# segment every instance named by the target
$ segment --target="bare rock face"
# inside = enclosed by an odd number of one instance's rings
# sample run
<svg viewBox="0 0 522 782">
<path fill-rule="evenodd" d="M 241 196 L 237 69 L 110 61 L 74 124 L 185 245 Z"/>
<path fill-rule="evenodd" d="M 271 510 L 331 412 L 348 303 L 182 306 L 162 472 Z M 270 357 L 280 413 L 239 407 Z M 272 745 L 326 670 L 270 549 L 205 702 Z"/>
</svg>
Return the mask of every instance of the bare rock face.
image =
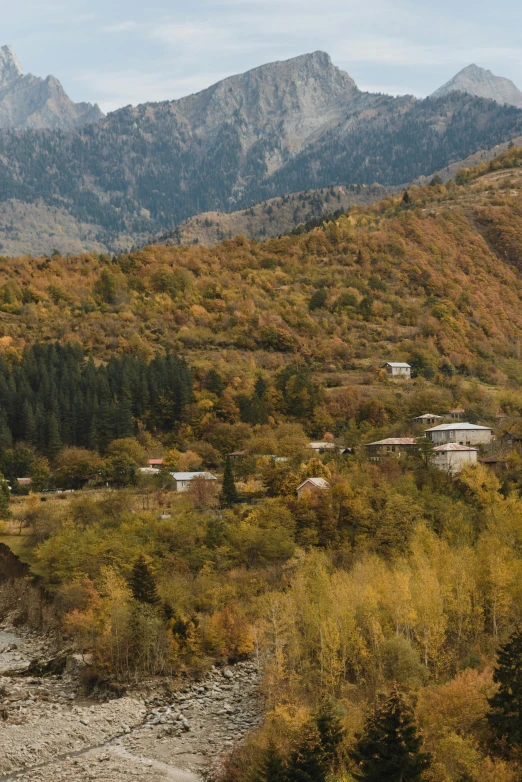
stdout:
<svg viewBox="0 0 522 782">
<path fill-rule="evenodd" d="M 20 130 L 31 129 L 49 129 L 68 130 L 98 120 L 104 116 L 98 106 L 86 103 L 75 103 L 68 97 L 59 81 L 52 76 L 42 79 L 29 74 L 24 75 L 22 68 L 12 48 L 4 45 L 0 50 L 0 128 Z"/>
<path fill-rule="evenodd" d="M 474 64 L 470 64 L 449 81 L 430 96 L 436 98 L 445 96 L 452 92 L 460 92 L 487 99 L 491 99 L 502 105 L 512 105 L 522 109 L 522 93 L 513 82 L 506 78 L 496 76 L 489 70 L 484 69 Z"/>
</svg>

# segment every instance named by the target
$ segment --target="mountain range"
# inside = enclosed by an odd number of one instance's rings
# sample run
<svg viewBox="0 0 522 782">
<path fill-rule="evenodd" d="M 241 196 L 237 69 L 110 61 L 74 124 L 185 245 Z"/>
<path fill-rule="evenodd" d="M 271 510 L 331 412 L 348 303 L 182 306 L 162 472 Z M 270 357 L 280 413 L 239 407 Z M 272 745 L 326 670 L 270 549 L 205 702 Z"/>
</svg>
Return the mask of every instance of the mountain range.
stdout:
<svg viewBox="0 0 522 782">
<path fill-rule="evenodd" d="M 445 93 L 422 100 L 409 96 L 395 97 L 361 91 L 351 77 L 333 65 L 327 53 L 315 52 L 285 61 L 268 64 L 222 81 L 201 92 L 178 100 L 126 107 L 76 128 L 63 124 L 44 131 L 33 126 L 22 133 L 10 127 L 0 131 L 0 252 L 7 254 L 23 252 L 50 253 L 54 247 L 63 252 L 119 250 L 142 244 L 200 212 L 244 209 L 259 201 L 312 189 L 351 185 L 400 186 L 418 177 L 425 176 L 477 152 L 506 142 L 522 133 L 522 110 L 507 104 L 504 80 L 483 77 L 484 95 L 469 94 L 481 78 L 462 77 L 442 88 Z M 4 54 L 3 79 L 8 87 L 25 79 L 11 50 Z"/>
<path fill-rule="evenodd" d="M 22 68 L 12 48 L 4 45 L 0 50 L 0 127 L 18 130 L 35 129 L 55 129 L 68 130 L 90 122 L 95 122 L 102 118 L 103 114 L 97 105 L 86 103 L 73 103 L 67 95 L 59 81 L 53 76 L 42 79 L 30 74 L 24 75 Z"/>
</svg>

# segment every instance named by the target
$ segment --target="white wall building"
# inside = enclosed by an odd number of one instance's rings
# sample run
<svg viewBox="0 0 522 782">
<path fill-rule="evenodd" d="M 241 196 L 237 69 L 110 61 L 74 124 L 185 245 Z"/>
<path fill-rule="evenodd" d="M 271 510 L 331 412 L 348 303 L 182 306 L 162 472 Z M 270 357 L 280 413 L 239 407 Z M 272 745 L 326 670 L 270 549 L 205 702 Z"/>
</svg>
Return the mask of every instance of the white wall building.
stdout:
<svg viewBox="0 0 522 782">
<path fill-rule="evenodd" d="M 186 491 L 189 487 L 191 481 L 197 478 L 201 478 L 210 481 L 214 481 L 218 479 L 215 476 L 208 472 L 172 472 L 170 473 L 176 482 L 176 491 Z"/>
<path fill-rule="evenodd" d="M 386 370 L 389 377 L 394 377 L 411 378 L 411 367 L 408 363 L 402 362 L 386 362 L 382 368 Z"/>
<path fill-rule="evenodd" d="M 492 428 L 463 422 L 462 423 L 446 424 L 439 425 L 429 429 L 425 433 L 426 437 L 432 440 L 435 445 L 441 445 L 445 443 L 454 443 L 467 446 L 486 445 L 490 444 L 492 439 Z"/>
<path fill-rule="evenodd" d="M 445 443 L 434 448 L 434 455 L 433 465 L 439 469 L 454 475 L 458 474 L 463 468 L 470 464 L 477 464 L 478 449 L 470 446 L 462 445 L 455 443 Z"/>
</svg>

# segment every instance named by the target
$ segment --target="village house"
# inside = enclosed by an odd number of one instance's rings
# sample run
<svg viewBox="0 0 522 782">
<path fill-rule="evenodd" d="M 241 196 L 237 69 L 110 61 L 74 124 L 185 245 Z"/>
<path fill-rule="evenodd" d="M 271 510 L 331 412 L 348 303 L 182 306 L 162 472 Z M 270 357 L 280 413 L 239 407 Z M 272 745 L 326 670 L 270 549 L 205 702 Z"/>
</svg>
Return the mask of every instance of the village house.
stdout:
<svg viewBox="0 0 522 782">
<path fill-rule="evenodd" d="M 490 427 L 482 426 L 465 422 L 460 423 L 448 424 L 442 424 L 426 430 L 425 435 L 429 439 L 436 445 L 441 445 L 445 443 L 455 443 L 466 446 L 487 445 L 491 443 L 492 437 L 492 430 Z"/>
<path fill-rule="evenodd" d="M 185 491 L 189 488 L 191 482 L 195 479 L 203 479 L 207 481 L 214 481 L 218 479 L 215 476 L 208 472 L 171 472 L 170 474 L 176 483 L 176 491 L 180 492 Z"/>
<path fill-rule="evenodd" d="M 309 447 L 316 453 L 321 454 L 326 453 L 324 452 L 335 450 L 337 447 L 335 443 L 329 440 L 323 440 L 325 441 L 311 442 L 309 443 Z"/>
<path fill-rule="evenodd" d="M 412 422 L 420 424 L 429 425 L 436 425 L 438 422 L 443 420 L 443 416 L 439 415 L 428 413 L 412 418 Z"/>
<path fill-rule="evenodd" d="M 452 475 L 456 475 L 466 466 L 470 464 L 477 464 L 477 459 L 478 449 L 470 446 L 453 443 L 445 443 L 434 448 L 434 454 L 433 465 L 437 468 L 446 472 Z"/>
<path fill-rule="evenodd" d="M 411 378 L 411 367 L 408 363 L 402 362 L 388 362 L 384 364 L 382 368 L 385 369 L 389 377 L 395 378 L 399 377 L 404 378 Z"/>
<path fill-rule="evenodd" d="M 324 478 L 318 477 L 320 478 L 308 478 L 297 487 L 297 493 L 299 500 L 304 496 L 316 494 L 330 488 L 330 484 Z"/>
<path fill-rule="evenodd" d="M 147 461 L 148 467 L 158 468 L 158 469 L 162 467 L 163 463 L 163 459 L 161 458 L 152 458 Z"/>
<path fill-rule="evenodd" d="M 389 438 L 367 444 L 366 445 L 369 457 L 372 461 L 377 461 L 382 458 L 391 455 L 401 456 L 405 453 L 409 452 L 417 446 L 416 438 L 410 437 L 404 437 L 402 438 Z"/>
</svg>

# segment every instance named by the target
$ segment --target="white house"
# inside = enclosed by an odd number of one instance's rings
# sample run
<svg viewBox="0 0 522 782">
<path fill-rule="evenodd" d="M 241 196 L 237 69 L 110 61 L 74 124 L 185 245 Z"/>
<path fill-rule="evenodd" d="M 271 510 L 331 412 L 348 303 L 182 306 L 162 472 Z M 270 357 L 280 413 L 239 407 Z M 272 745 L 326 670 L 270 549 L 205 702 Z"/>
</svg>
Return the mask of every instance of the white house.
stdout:
<svg viewBox="0 0 522 782">
<path fill-rule="evenodd" d="M 382 369 L 385 369 L 389 377 L 396 377 L 411 378 L 411 367 L 408 363 L 402 362 L 388 362 L 383 365 Z"/>
<path fill-rule="evenodd" d="M 463 422 L 462 423 L 442 424 L 426 430 L 425 435 L 436 445 L 440 445 L 446 443 L 455 443 L 470 446 L 490 444 L 492 439 L 492 428 Z"/>
<path fill-rule="evenodd" d="M 417 423 L 428 425 L 433 424 L 431 425 L 436 425 L 438 422 L 443 420 L 443 416 L 439 415 L 428 413 L 412 418 L 412 422 Z"/>
<path fill-rule="evenodd" d="M 457 474 L 466 466 L 470 464 L 477 464 L 477 459 L 478 449 L 470 446 L 462 445 L 455 443 L 445 443 L 434 448 L 434 455 L 433 465 L 438 468 L 453 475 Z"/>
<path fill-rule="evenodd" d="M 323 478 L 320 477 L 316 478 L 308 478 L 297 487 L 298 499 L 306 495 L 314 494 L 327 489 L 330 488 L 330 484 Z"/>
<path fill-rule="evenodd" d="M 209 481 L 214 481 L 218 479 L 215 476 L 208 472 L 171 472 L 170 474 L 174 479 L 176 483 L 176 491 L 186 491 L 189 487 L 191 481 L 195 479 L 200 478 Z"/>
</svg>

